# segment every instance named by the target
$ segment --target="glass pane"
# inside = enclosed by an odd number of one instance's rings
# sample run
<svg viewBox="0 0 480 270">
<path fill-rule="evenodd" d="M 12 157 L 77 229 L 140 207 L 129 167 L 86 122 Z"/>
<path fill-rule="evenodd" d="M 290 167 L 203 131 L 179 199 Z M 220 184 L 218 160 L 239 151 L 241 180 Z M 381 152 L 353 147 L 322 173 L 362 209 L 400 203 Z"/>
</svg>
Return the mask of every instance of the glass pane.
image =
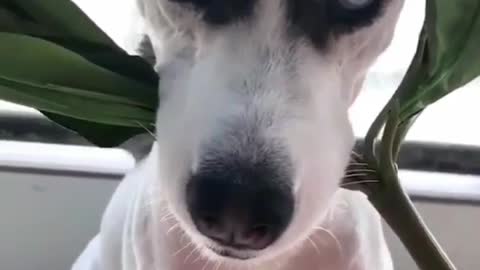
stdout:
<svg viewBox="0 0 480 270">
<path fill-rule="evenodd" d="M 419 32 L 423 23 L 425 0 L 418 1 L 405 1 L 405 7 L 400 19 L 398 27 L 392 44 L 386 52 L 381 56 L 373 67 L 361 94 L 351 110 L 352 120 L 355 132 L 359 136 L 364 135 L 375 117 L 390 97 L 402 78 L 415 51 Z M 448 143 L 472 145 L 480 146 L 480 129 L 475 123 L 474 115 L 480 115 L 480 106 L 477 105 L 480 100 L 480 80 L 477 80 L 451 94 L 428 108 L 418 120 L 411 130 L 406 139 L 410 140 L 443 143 Z"/>
<path fill-rule="evenodd" d="M 405 1 L 404 11 L 401 16 L 392 44 L 373 66 L 365 84 L 364 89 L 351 109 L 351 115 L 355 133 L 360 137 L 364 135 L 374 118 L 392 94 L 402 77 L 415 51 L 419 31 L 423 22 L 424 0 Z M 443 142 L 476 145 L 480 145 L 480 130 L 471 123 L 473 119 L 472 115 L 480 115 L 480 106 L 475 106 L 475 102 L 480 99 L 480 92 L 476 90 L 480 80 L 450 95 L 427 110 L 412 129 L 407 138 L 409 140 L 415 140 L 435 142 Z M 136 12 L 134 0 L 125 0 L 121 1 L 113 0 L 74 0 L 98 25 L 122 47 L 128 51 L 132 52 L 140 32 L 141 23 Z M 38 117 L 38 113 L 34 110 L 0 101 L 0 114 L 16 112 Z"/>
</svg>

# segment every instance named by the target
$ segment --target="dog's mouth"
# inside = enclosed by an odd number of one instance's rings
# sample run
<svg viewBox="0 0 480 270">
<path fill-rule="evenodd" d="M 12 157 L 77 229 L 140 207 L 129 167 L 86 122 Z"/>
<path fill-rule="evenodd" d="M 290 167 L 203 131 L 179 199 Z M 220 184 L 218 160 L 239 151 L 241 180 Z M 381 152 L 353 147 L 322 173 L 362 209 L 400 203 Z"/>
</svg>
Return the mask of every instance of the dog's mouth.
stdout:
<svg viewBox="0 0 480 270">
<path fill-rule="evenodd" d="M 231 259 L 244 261 L 252 259 L 256 258 L 255 257 L 255 256 L 247 254 L 237 251 L 227 249 L 223 248 L 217 248 L 209 246 L 207 246 L 208 249 L 213 252 L 217 255 L 221 257 Z"/>
</svg>

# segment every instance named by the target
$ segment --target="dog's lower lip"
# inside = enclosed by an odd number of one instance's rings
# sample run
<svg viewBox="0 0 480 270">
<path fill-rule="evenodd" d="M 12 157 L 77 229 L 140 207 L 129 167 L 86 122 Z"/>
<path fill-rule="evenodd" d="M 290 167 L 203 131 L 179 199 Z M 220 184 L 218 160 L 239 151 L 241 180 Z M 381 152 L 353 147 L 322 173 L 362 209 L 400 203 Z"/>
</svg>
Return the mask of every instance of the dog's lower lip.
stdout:
<svg viewBox="0 0 480 270">
<path fill-rule="evenodd" d="M 235 254 L 230 251 L 226 250 L 217 250 L 210 247 L 208 248 L 218 255 L 224 257 L 241 260 L 247 260 L 252 258 L 253 257 L 243 256 L 239 256 Z"/>
</svg>

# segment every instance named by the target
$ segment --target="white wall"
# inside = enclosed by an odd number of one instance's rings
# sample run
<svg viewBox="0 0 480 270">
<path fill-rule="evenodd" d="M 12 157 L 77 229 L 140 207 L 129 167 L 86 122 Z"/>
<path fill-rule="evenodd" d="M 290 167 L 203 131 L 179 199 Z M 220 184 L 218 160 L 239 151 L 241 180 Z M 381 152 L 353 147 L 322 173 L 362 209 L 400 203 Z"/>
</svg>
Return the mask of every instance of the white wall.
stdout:
<svg viewBox="0 0 480 270">
<path fill-rule="evenodd" d="M 458 270 L 476 270 L 480 269 L 480 236 L 479 230 L 480 226 L 480 207 L 461 205 L 430 203 L 416 203 L 417 207 L 423 216 L 430 228 L 456 265 Z M 394 234 L 387 228 L 387 237 L 389 241 L 394 258 L 395 265 L 397 270 L 414 270 L 418 269 Z"/>
<path fill-rule="evenodd" d="M 0 172 L 0 270 L 67 270 L 81 249 L 98 229 L 100 217 L 117 182 L 109 180 L 81 178 L 69 178 L 58 176 L 10 173 Z"/>
<path fill-rule="evenodd" d="M 97 231 L 101 214 L 109 198 L 118 182 L 109 179 L 78 177 L 73 177 L 5 172 L 0 171 L 0 270 L 67 270 L 88 241 Z M 418 205 L 426 220 L 450 254 L 460 270 L 471 270 L 480 269 L 480 234 L 478 230 L 480 223 L 480 208 L 466 206 L 419 203 Z M 397 240 L 389 232 L 388 236 L 396 262 L 396 269 L 403 270 L 415 270 L 414 265 Z"/>
</svg>

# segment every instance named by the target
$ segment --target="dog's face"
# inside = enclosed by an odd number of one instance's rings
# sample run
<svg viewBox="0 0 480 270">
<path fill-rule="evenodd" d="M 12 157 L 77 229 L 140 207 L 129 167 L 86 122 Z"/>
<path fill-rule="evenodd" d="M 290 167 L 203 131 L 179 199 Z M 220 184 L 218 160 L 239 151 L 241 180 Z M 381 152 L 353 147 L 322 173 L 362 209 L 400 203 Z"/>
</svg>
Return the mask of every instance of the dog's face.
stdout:
<svg viewBox="0 0 480 270">
<path fill-rule="evenodd" d="M 269 259 L 304 241 L 326 214 L 329 203 L 343 176 L 354 140 L 347 110 L 361 87 L 368 68 L 390 42 L 404 0 L 140 0 L 140 8 L 145 18 L 157 59 L 156 68 L 161 77 L 161 98 L 157 121 L 157 135 L 159 154 L 159 185 L 172 213 L 196 245 L 215 258 L 228 260 L 257 261 Z"/>
</svg>

